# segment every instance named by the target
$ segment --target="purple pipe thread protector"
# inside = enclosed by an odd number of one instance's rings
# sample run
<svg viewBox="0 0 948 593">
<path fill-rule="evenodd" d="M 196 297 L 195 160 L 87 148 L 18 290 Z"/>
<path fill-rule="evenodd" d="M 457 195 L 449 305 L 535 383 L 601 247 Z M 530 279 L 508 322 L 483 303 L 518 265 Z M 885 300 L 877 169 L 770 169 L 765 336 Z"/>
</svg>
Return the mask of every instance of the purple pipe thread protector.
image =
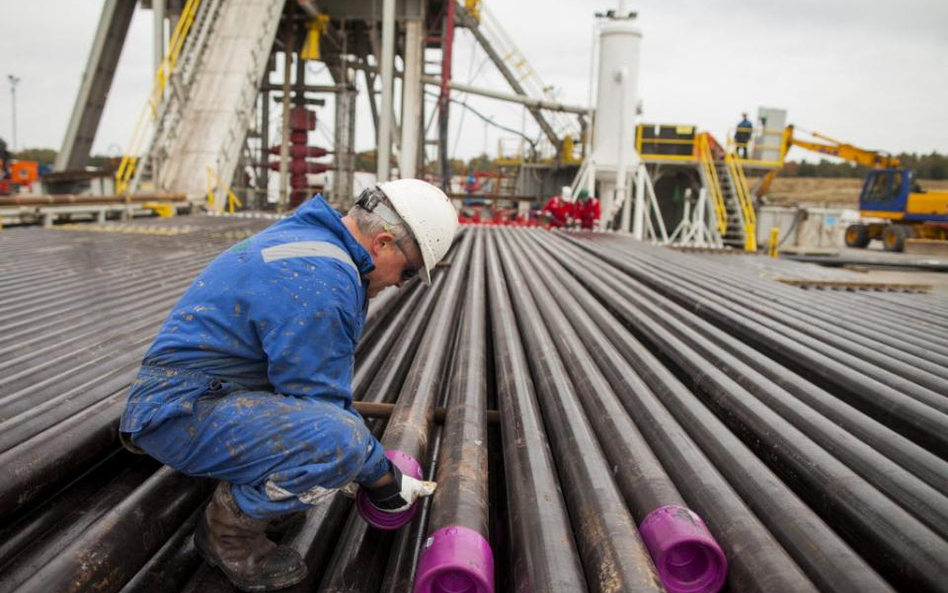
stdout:
<svg viewBox="0 0 948 593">
<path fill-rule="evenodd" d="M 494 593 L 494 560 L 489 542 L 476 531 L 466 527 L 456 525 L 442 528 L 431 534 L 427 539 L 419 559 L 413 593 Z"/>
<path fill-rule="evenodd" d="M 701 518 L 687 508 L 676 505 L 667 505 L 654 510 L 640 523 L 639 532 L 669 593 L 715 593 L 721 589 L 726 581 L 728 568 L 726 556 Z"/>
<path fill-rule="evenodd" d="M 374 528 L 386 531 L 398 529 L 410 522 L 417 512 L 419 505 L 418 501 L 405 511 L 394 513 L 387 513 L 373 506 L 363 490 L 359 489 L 357 496 L 357 507 L 362 518 Z M 405 474 L 417 479 L 422 479 L 422 469 L 417 460 L 407 453 L 397 450 L 387 450 L 384 455 Z"/>
</svg>

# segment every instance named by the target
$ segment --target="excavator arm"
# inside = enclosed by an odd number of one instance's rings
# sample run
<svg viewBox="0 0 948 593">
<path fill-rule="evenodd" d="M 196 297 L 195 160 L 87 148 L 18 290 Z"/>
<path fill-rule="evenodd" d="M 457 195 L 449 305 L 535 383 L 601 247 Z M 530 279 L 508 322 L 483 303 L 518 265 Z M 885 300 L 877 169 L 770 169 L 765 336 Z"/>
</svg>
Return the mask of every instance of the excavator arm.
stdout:
<svg viewBox="0 0 948 593">
<path fill-rule="evenodd" d="M 815 132 L 808 132 L 811 136 L 825 142 L 817 142 L 798 138 L 794 136 L 794 125 L 787 126 L 788 133 L 784 135 L 786 145 L 781 156 L 785 156 L 790 146 L 797 146 L 815 152 L 839 158 L 860 165 L 873 168 L 898 168 L 900 164 L 897 158 L 881 151 L 860 148 L 851 144 L 845 143 Z"/>
</svg>

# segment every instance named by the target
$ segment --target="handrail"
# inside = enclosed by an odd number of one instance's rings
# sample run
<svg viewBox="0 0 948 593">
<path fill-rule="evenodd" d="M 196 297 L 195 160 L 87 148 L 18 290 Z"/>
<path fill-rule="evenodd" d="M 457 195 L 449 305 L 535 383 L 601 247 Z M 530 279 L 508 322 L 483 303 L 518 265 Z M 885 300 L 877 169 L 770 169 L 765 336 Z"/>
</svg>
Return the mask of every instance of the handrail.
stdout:
<svg viewBox="0 0 948 593">
<path fill-rule="evenodd" d="M 215 190 L 220 188 L 225 191 L 227 199 L 227 212 L 234 215 L 236 207 L 242 207 L 242 203 L 236 196 L 228 185 L 224 183 L 217 171 L 210 166 L 206 166 L 207 184 L 207 196 L 208 206 L 210 210 L 217 211 L 217 202 L 215 194 Z M 219 211 L 223 213 L 223 206 Z"/>
<path fill-rule="evenodd" d="M 649 124 L 638 124 L 636 128 L 636 137 L 635 142 L 636 150 L 644 160 L 694 161 L 698 159 L 697 149 L 698 137 L 697 133 L 692 139 L 666 138 L 644 138 L 643 129 L 647 127 L 655 127 Z M 658 152 L 651 152 L 647 150 L 654 145 L 655 149 L 660 145 L 691 146 L 691 154 L 686 155 L 680 154 L 666 154 Z M 695 126 L 670 124 L 661 124 L 661 127 L 687 128 L 693 130 Z"/>
<path fill-rule="evenodd" d="M 731 152 L 725 154 L 725 161 L 733 183 L 741 209 L 745 236 L 744 250 L 750 252 L 757 252 L 756 231 L 756 216 L 744 172 L 737 156 Z"/>
<path fill-rule="evenodd" d="M 719 233 L 722 237 L 726 234 L 727 224 L 727 213 L 720 184 L 714 164 L 714 160 L 711 151 L 708 138 L 708 133 L 697 134 L 696 139 L 698 151 L 699 162 L 704 169 L 710 186 L 710 192 L 715 211 Z"/>
<path fill-rule="evenodd" d="M 117 194 L 126 194 L 139 160 L 139 154 L 148 132 L 150 121 L 158 119 L 160 106 L 166 88 L 183 47 L 188 33 L 195 19 L 201 0 L 187 0 L 169 41 L 168 49 L 157 71 L 147 100 L 136 122 L 128 148 L 115 174 L 115 189 Z"/>
</svg>

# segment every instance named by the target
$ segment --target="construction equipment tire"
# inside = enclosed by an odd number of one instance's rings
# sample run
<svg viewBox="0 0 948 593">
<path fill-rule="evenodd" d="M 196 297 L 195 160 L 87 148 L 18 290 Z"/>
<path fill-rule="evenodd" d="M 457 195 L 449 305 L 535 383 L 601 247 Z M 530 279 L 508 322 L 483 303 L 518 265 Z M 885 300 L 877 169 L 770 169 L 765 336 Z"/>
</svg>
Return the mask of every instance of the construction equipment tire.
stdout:
<svg viewBox="0 0 948 593">
<path fill-rule="evenodd" d="M 890 225 L 883 230 L 882 235 L 883 246 L 886 251 L 895 252 L 899 252 L 903 251 L 905 239 L 913 235 L 910 228 L 904 225 Z"/>
<path fill-rule="evenodd" d="M 848 226 L 845 232 L 845 242 L 848 247 L 857 248 L 865 248 L 870 241 L 869 230 L 866 225 L 858 224 L 853 224 Z"/>
</svg>

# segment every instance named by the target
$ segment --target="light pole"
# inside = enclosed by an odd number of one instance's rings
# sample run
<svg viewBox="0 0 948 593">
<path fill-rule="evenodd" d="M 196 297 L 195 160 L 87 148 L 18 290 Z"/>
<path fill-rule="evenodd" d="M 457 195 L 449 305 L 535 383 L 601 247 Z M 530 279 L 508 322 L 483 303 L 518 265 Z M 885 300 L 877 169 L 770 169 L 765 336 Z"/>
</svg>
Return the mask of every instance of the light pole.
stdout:
<svg viewBox="0 0 948 593">
<path fill-rule="evenodd" d="M 16 85 L 20 82 L 21 78 L 11 74 L 7 76 L 10 84 L 12 112 L 12 152 L 16 153 L 17 147 L 16 113 Z"/>
</svg>

